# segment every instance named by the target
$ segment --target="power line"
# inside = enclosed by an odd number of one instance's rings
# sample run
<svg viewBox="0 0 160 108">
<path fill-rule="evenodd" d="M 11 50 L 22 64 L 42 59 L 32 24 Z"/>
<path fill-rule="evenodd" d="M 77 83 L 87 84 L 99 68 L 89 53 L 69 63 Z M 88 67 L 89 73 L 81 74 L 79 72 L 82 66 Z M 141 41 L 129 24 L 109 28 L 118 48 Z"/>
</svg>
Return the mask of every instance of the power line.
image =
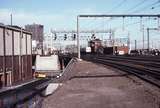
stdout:
<svg viewBox="0 0 160 108">
<path fill-rule="evenodd" d="M 159 0 L 155 2 L 146 6 L 136 10 L 131 13 L 134 13 L 141 12 L 143 10 L 155 5 L 158 3 L 160 3 L 160 0 Z"/>
<path fill-rule="evenodd" d="M 124 3 L 125 2 L 128 0 L 122 0 L 121 2 L 114 7 L 109 11 L 107 12 L 110 13 L 114 11 L 118 8 L 122 6 Z"/>
<path fill-rule="evenodd" d="M 160 7 L 160 3 L 159 5 L 155 6 L 154 5 L 151 9 L 159 8 Z"/>
<path fill-rule="evenodd" d="M 126 11 L 130 11 L 138 7 L 146 2 L 148 0 L 144 0 L 140 2 L 129 9 Z"/>
<path fill-rule="evenodd" d="M 137 21 L 135 22 L 126 24 L 125 27 L 126 27 L 137 24 L 141 23 L 141 21 Z M 118 26 L 113 29 L 118 29 L 122 27 L 123 26 Z M 142 21 L 146 21 L 145 22 L 151 19 L 149 18 L 146 19 Z"/>
<path fill-rule="evenodd" d="M 124 26 L 127 27 L 133 25 L 141 23 L 139 22 L 141 21 L 136 21 L 138 22 L 129 23 Z M 117 27 L 113 28 L 116 29 L 123 27 L 121 26 L 119 26 Z"/>
</svg>

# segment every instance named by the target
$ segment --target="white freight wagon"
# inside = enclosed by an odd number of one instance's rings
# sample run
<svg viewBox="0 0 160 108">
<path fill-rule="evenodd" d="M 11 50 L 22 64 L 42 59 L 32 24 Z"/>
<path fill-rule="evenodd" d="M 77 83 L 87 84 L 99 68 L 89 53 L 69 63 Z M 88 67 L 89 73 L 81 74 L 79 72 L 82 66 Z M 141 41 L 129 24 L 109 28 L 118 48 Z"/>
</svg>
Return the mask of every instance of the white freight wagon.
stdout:
<svg viewBox="0 0 160 108">
<path fill-rule="evenodd" d="M 60 74 L 61 70 L 60 69 L 60 65 L 58 55 L 44 56 L 37 55 L 36 58 L 35 72 L 35 76 L 39 78 L 41 77 L 45 78 L 43 77 L 54 77 Z"/>
</svg>

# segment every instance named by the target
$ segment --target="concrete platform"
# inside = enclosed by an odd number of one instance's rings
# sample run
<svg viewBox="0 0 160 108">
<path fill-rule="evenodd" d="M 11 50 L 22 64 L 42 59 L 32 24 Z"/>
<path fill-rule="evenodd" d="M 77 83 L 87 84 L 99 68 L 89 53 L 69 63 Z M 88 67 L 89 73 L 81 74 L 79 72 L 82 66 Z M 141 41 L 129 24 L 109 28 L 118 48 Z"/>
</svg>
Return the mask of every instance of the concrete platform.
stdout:
<svg viewBox="0 0 160 108">
<path fill-rule="evenodd" d="M 153 86 L 145 82 L 134 76 L 125 73 L 115 69 L 101 65 L 99 65 L 92 63 L 84 61 L 79 61 L 74 64 L 73 65 L 71 70 L 63 76 L 62 80 L 65 79 L 62 84 L 55 93 L 50 96 L 46 97 L 44 100 L 42 108 L 160 108 L 160 89 Z"/>
</svg>

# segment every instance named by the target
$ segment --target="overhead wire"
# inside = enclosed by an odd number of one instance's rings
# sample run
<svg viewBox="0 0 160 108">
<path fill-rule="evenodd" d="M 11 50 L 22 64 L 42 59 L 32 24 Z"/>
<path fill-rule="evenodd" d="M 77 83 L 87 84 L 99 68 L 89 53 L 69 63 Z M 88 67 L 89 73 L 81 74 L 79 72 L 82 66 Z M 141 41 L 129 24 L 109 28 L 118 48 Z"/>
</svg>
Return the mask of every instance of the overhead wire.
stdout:
<svg viewBox="0 0 160 108">
<path fill-rule="evenodd" d="M 159 2 L 160 4 L 160 0 L 157 1 L 153 3 L 143 7 L 132 12 L 133 13 L 137 13 L 142 11 L 150 7 L 158 4 Z"/>
<path fill-rule="evenodd" d="M 127 0 L 123 0 L 120 2 L 115 6 L 106 13 L 111 13 L 121 7 Z M 107 24 L 116 18 L 111 17 L 107 22 Z"/>
<path fill-rule="evenodd" d="M 144 0 L 140 2 L 135 5 L 126 11 L 127 12 L 128 12 L 135 9 L 136 8 L 140 6 L 146 2 L 148 0 Z"/>
<path fill-rule="evenodd" d="M 130 25 L 140 24 L 142 22 L 140 21 L 136 21 L 136 22 L 125 24 L 125 27 L 132 26 Z M 121 26 L 118 26 L 113 29 L 117 29 L 122 28 L 122 24 Z M 145 19 L 142 21 L 147 21 L 151 19 L 149 18 Z"/>
<path fill-rule="evenodd" d="M 144 7 L 139 8 L 141 9 L 135 9 L 137 10 L 133 11 L 133 13 L 143 10 L 147 8 L 155 5 L 160 2 L 160 0 L 158 1 L 157 1 Z M 111 12 L 115 11 L 117 9 L 123 5 L 126 0 L 123 0 L 119 3 L 108 12 L 108 13 Z M 128 10 L 129 11 L 130 11 L 136 8 L 137 7 L 138 7 L 145 3 L 147 0 L 144 0 L 138 3 Z M 139 20 L 138 22 L 135 22 L 130 24 L 124 25 L 127 26 L 128 26 L 136 24 L 141 23 Z M 109 19 L 112 20 L 114 19 Z M 116 28 L 118 28 L 117 26 Z M 156 7 L 157 7 L 157 6 L 156 5 Z M 108 20 L 108 22 L 109 22 L 109 21 Z M 104 23 L 104 22 L 103 21 L 103 23 Z M 103 25 L 104 27 L 104 24 Z M 99 28 L 99 27 L 98 26 L 98 28 Z"/>
<path fill-rule="evenodd" d="M 154 8 L 160 7 L 160 3 L 159 5 L 155 6 L 154 6 L 150 9 L 156 9 Z"/>
<path fill-rule="evenodd" d="M 107 12 L 108 13 L 110 13 L 114 11 L 123 5 L 127 0 L 123 0 L 114 7 Z"/>
</svg>

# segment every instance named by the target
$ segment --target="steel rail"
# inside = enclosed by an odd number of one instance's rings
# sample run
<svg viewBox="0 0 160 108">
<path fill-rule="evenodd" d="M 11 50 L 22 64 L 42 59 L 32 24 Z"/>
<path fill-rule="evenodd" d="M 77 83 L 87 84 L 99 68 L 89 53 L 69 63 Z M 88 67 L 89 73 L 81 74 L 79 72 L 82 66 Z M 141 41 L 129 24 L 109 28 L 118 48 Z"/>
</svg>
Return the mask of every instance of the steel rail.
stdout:
<svg viewBox="0 0 160 108">
<path fill-rule="evenodd" d="M 110 66 L 118 69 L 123 71 L 134 75 L 154 85 L 160 88 L 160 73 L 152 70 L 149 70 L 145 68 L 141 67 L 137 67 L 137 66 L 132 64 L 114 61 L 110 60 L 106 60 L 102 58 L 103 59 L 98 59 L 98 58 L 91 56 L 93 57 L 87 57 L 83 59 L 90 61 L 92 61 L 93 62 L 102 64 Z"/>
<path fill-rule="evenodd" d="M 106 57 L 97 57 L 100 58 L 107 59 L 108 60 L 121 61 L 128 63 L 130 63 L 140 65 L 143 67 L 145 67 L 150 68 L 148 67 L 152 68 L 156 68 L 154 69 L 158 68 L 159 71 L 160 67 L 160 62 L 148 61 L 145 60 L 145 61 L 134 59 L 122 58 L 118 58 L 114 57 L 116 58 L 112 57 L 114 58 Z"/>
<path fill-rule="evenodd" d="M 119 65 L 123 65 L 127 67 L 136 69 L 137 70 L 141 71 L 141 73 L 146 74 L 150 74 L 148 75 L 152 76 L 156 78 L 159 78 L 160 80 L 160 71 L 158 70 L 153 69 L 149 69 L 145 67 L 143 67 L 136 65 L 128 63 L 114 61 L 110 60 L 106 60 L 97 58 L 93 58 L 96 60 L 106 62 L 113 63 Z"/>
<path fill-rule="evenodd" d="M 116 58 L 129 59 L 143 61 L 149 61 L 158 62 L 159 64 L 160 60 L 160 56 L 155 56 L 157 57 L 151 56 L 147 57 L 149 56 L 144 57 L 146 56 L 117 56 L 103 55 L 97 55 L 100 57 L 105 57 Z"/>
</svg>

